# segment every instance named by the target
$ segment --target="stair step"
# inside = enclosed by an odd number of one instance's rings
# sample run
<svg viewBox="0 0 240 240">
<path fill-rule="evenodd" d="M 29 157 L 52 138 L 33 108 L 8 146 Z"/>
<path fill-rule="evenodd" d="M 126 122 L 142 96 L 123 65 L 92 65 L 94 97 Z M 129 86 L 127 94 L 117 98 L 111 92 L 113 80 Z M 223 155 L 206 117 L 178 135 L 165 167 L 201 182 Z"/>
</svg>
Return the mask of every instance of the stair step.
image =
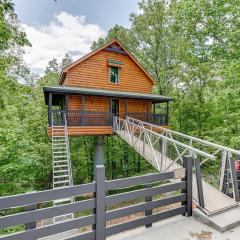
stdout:
<svg viewBox="0 0 240 240">
<path fill-rule="evenodd" d="M 63 152 L 52 152 L 55 154 L 63 154 L 67 152 L 65 151 L 61 151 Z"/>
<path fill-rule="evenodd" d="M 60 181 L 52 183 L 55 185 L 66 183 L 68 183 L 69 185 L 70 181 L 68 180 L 63 180 L 65 181 Z"/>
<path fill-rule="evenodd" d="M 66 155 L 60 156 L 56 155 L 55 154 L 54 159 L 57 158 L 57 159 L 62 158 L 66 158 L 67 156 Z"/>
<path fill-rule="evenodd" d="M 63 222 L 73 219 L 74 217 L 73 213 L 71 213 L 69 214 L 57 216 L 52 219 L 54 219 L 54 223 L 57 222 L 57 223 L 62 222 Z M 62 232 L 61 236 L 64 236 Z M 66 239 L 65 236 L 64 239 Z M 68 234 L 67 236 L 69 236 Z"/>
<path fill-rule="evenodd" d="M 54 204 L 56 204 L 64 202 L 71 202 L 72 200 L 72 198 L 64 198 L 62 199 L 54 200 Z"/>
<path fill-rule="evenodd" d="M 61 175 L 57 176 L 54 176 L 54 179 L 65 178 L 70 176 L 68 175 Z"/>
<path fill-rule="evenodd" d="M 53 174 L 63 172 L 68 172 L 68 170 L 57 170 L 53 172 L 55 173 Z"/>
<path fill-rule="evenodd" d="M 64 167 L 68 167 L 68 165 L 54 165 L 54 168 L 59 168 L 60 166 L 60 168 Z"/>
<path fill-rule="evenodd" d="M 54 162 L 58 163 L 62 161 L 67 161 L 67 159 L 53 159 L 53 163 Z"/>
<path fill-rule="evenodd" d="M 58 160 L 60 161 L 56 161 L 52 162 L 55 164 L 56 163 L 69 162 L 66 160 Z"/>
</svg>

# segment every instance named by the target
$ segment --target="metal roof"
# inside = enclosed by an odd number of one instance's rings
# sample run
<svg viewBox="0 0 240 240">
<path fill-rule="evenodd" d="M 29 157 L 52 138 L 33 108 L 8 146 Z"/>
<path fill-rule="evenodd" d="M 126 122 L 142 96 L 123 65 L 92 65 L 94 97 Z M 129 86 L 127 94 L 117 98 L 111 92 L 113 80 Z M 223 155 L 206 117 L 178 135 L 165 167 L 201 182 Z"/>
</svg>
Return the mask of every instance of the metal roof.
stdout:
<svg viewBox="0 0 240 240">
<path fill-rule="evenodd" d="M 62 94 L 85 95 L 102 96 L 114 97 L 121 98 L 138 99 L 142 99 L 151 100 L 154 102 L 166 102 L 173 101 L 174 99 L 170 97 L 154 94 L 148 94 L 144 93 L 132 92 L 120 91 L 103 89 L 91 88 L 74 87 L 66 86 L 45 86 L 47 87 L 43 87 L 43 89 L 45 96 L 45 103 L 48 104 L 48 95 L 51 91 L 51 93 Z"/>
</svg>

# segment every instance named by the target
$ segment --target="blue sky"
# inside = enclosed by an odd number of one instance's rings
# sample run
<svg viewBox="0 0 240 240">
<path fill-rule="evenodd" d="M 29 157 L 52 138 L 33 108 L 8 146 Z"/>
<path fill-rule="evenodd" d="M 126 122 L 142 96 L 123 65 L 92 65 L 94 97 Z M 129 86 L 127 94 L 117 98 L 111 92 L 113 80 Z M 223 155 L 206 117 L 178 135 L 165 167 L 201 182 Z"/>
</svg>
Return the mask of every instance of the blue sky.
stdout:
<svg viewBox="0 0 240 240">
<path fill-rule="evenodd" d="M 102 36 L 106 35 L 107 31 L 116 24 L 122 25 L 126 27 L 130 27 L 129 14 L 133 12 L 138 12 L 138 4 L 139 0 L 122 0 L 120 1 L 110 0 L 32 0 L 12 0 L 15 4 L 15 9 L 22 26 L 32 44 L 32 47 L 26 49 L 26 53 L 24 59 L 31 69 L 36 72 L 42 72 L 50 59 L 54 58 L 61 59 L 66 52 L 72 55 L 73 58 L 76 59 L 89 52 L 92 42 Z"/>
</svg>

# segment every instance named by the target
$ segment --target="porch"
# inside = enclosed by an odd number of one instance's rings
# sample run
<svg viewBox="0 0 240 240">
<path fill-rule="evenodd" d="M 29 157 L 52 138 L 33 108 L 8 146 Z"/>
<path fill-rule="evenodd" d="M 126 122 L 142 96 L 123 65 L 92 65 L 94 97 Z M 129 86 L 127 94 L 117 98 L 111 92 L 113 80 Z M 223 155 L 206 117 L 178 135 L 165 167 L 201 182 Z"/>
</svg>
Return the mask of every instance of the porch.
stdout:
<svg viewBox="0 0 240 240">
<path fill-rule="evenodd" d="M 45 98 L 45 102 L 48 106 L 48 120 L 49 132 L 51 132 L 51 127 L 63 125 L 65 121 L 71 133 L 71 131 L 76 135 L 84 135 L 88 133 L 87 135 L 99 135 L 99 132 L 103 131 L 102 135 L 112 134 L 113 115 L 124 119 L 128 116 L 157 125 L 168 127 L 169 115 L 169 102 L 174 99 L 158 95 L 117 91 L 101 89 L 94 89 L 70 87 L 44 87 Z M 81 128 L 83 131 L 81 134 Z"/>
<path fill-rule="evenodd" d="M 74 126 L 112 126 L 113 122 L 113 116 L 115 116 L 115 114 L 111 112 L 95 112 L 76 110 L 72 111 L 66 110 L 50 110 L 49 117 L 49 126 L 60 126 L 64 124 L 65 120 L 65 116 L 66 114 L 67 125 L 71 127 Z M 133 112 L 131 113 L 126 113 L 124 114 L 124 118 L 128 116 L 136 119 L 150 123 L 155 125 L 166 126 L 168 125 L 168 115 L 167 113 L 163 114 L 159 114 L 144 112 Z"/>
</svg>

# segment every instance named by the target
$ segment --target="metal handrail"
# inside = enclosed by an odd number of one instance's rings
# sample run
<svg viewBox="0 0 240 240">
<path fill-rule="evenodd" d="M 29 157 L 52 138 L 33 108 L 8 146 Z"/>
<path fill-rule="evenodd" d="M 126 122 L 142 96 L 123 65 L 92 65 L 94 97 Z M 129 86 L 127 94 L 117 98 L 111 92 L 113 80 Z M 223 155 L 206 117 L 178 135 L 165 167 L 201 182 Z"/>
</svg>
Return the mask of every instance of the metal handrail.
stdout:
<svg viewBox="0 0 240 240">
<path fill-rule="evenodd" d="M 126 122 L 129 124 L 131 124 L 143 130 L 147 131 L 152 134 L 168 141 L 169 142 L 173 143 L 192 152 L 208 158 L 214 160 L 216 157 L 213 155 L 200 150 L 193 147 L 177 141 L 173 139 L 158 133 L 144 127 L 143 127 L 131 122 Z M 119 120 L 124 122 L 125 120 L 115 116 L 115 119 Z M 155 125 L 154 126 L 155 128 Z"/>
<path fill-rule="evenodd" d="M 169 129 L 159 126 L 146 122 L 140 121 L 142 120 L 135 119 L 131 117 L 127 117 L 130 121 L 139 122 L 143 122 L 144 125 L 147 125 L 152 127 L 157 128 L 165 132 L 167 132 L 172 133 L 187 139 L 190 140 L 195 141 L 202 144 L 213 147 L 218 148 L 222 150 L 227 150 L 225 151 L 232 152 L 234 154 L 240 155 L 240 151 L 238 150 L 223 146 L 223 145 L 218 144 L 207 141 L 196 137 L 191 136 Z"/>
</svg>

